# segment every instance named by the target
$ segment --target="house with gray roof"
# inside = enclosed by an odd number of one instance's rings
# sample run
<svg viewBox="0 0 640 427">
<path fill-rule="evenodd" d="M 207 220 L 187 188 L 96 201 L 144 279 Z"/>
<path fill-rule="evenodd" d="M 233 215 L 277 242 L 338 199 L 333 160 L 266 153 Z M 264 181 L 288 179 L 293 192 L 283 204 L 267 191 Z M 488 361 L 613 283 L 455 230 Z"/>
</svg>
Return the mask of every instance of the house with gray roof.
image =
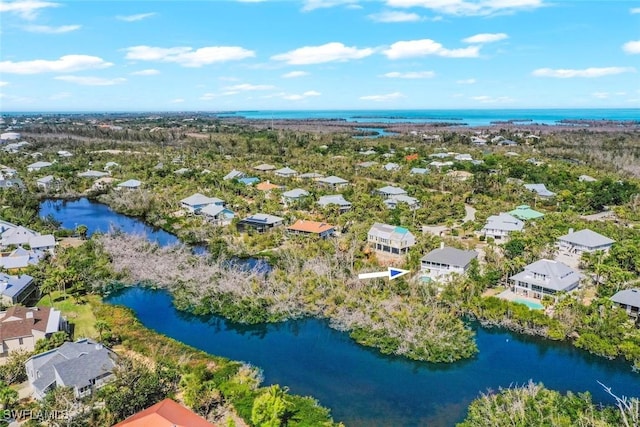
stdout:
<svg viewBox="0 0 640 427">
<path fill-rule="evenodd" d="M 25 274 L 15 275 L 0 273 L 0 302 L 6 306 L 21 303 L 25 301 L 37 290 L 34 282 L 33 277 Z"/>
<path fill-rule="evenodd" d="M 298 175 L 297 171 L 289 167 L 285 167 L 274 171 L 274 175 L 282 177 L 289 178 L 290 178 L 294 177 Z"/>
<path fill-rule="evenodd" d="M 216 225 L 229 225 L 235 216 L 234 212 L 227 208 L 222 205 L 216 205 L 210 204 L 202 208 L 198 213 L 202 216 L 207 220 Z"/>
<path fill-rule="evenodd" d="M 525 184 L 524 187 L 529 190 L 536 193 L 539 197 L 544 198 L 550 198 L 555 196 L 556 194 L 546 188 L 545 184 Z"/>
<path fill-rule="evenodd" d="M 493 215 L 488 218 L 484 227 L 482 228 L 481 233 L 487 237 L 491 237 L 497 240 L 501 240 L 506 239 L 511 232 L 518 231 L 522 231 L 524 227 L 524 222 L 521 220 L 507 213 L 501 213 L 498 215 Z"/>
<path fill-rule="evenodd" d="M 546 295 L 552 296 L 559 292 L 568 292 L 578 287 L 580 282 L 581 276 L 578 271 L 561 262 L 553 260 L 543 259 L 525 266 L 523 271 L 510 277 L 511 291 L 517 294 L 537 299 L 541 299 Z"/>
<path fill-rule="evenodd" d="M 224 179 L 222 180 L 229 180 L 242 178 L 246 175 L 244 173 L 235 169 L 234 169 L 222 178 Z"/>
<path fill-rule="evenodd" d="M 80 398 L 88 395 L 114 378 L 113 372 L 116 365 L 117 355 L 109 349 L 87 338 L 72 342 L 66 342 L 56 349 L 33 356 L 24 363 L 29 382 L 33 389 L 33 396 L 38 400 L 42 400 L 48 392 L 57 387 L 73 387 L 75 397 Z"/>
<path fill-rule="evenodd" d="M 385 199 L 389 198 L 393 196 L 407 195 L 407 191 L 399 187 L 391 186 L 385 186 L 376 190 L 375 189 L 375 194 L 382 196 Z"/>
<path fill-rule="evenodd" d="M 237 227 L 238 231 L 242 232 L 248 229 L 253 229 L 259 232 L 264 232 L 275 227 L 282 226 L 284 222 L 284 218 L 268 214 L 258 213 L 245 218 L 238 222 Z"/>
<path fill-rule="evenodd" d="M 418 199 L 402 194 L 398 195 L 393 195 L 385 199 L 384 203 L 388 208 L 393 209 L 397 208 L 399 204 L 403 203 L 407 204 L 410 209 L 413 210 L 417 209 L 420 207 Z"/>
<path fill-rule="evenodd" d="M 309 192 L 305 190 L 300 188 L 296 188 L 282 193 L 282 203 L 286 205 L 300 201 L 309 196 Z"/>
<path fill-rule="evenodd" d="M 77 174 L 78 177 L 85 178 L 99 178 L 110 175 L 108 174 L 110 173 L 100 171 L 92 170 L 86 170 L 88 171 L 81 172 Z"/>
<path fill-rule="evenodd" d="M 421 258 L 421 270 L 423 273 L 423 277 L 428 277 L 433 280 L 441 280 L 450 278 L 454 274 L 464 274 L 470 266 L 472 261 L 477 258 L 478 254 L 475 250 L 463 250 L 451 247 L 446 247 L 443 242 L 439 248 L 433 250 Z"/>
<path fill-rule="evenodd" d="M 338 194 L 339 195 L 332 195 L 322 196 L 318 199 L 317 204 L 324 208 L 331 205 L 335 205 L 339 206 L 340 213 L 348 212 L 351 208 L 352 204 L 345 199 L 342 195 Z"/>
<path fill-rule="evenodd" d="M 117 186 L 118 189 L 132 190 L 136 190 L 140 188 L 142 186 L 142 182 L 138 180 L 134 179 L 129 179 L 129 180 L 119 183 Z"/>
<path fill-rule="evenodd" d="M 593 252 L 598 250 L 607 252 L 612 246 L 615 241 L 589 229 L 585 229 L 575 232 L 570 228 L 568 234 L 559 237 L 557 243 L 557 244 L 560 249 L 573 254 L 581 254 L 585 252 Z"/>
<path fill-rule="evenodd" d="M 410 170 L 410 174 L 415 175 L 424 175 L 429 173 L 429 170 L 425 168 L 424 168 L 415 167 Z"/>
<path fill-rule="evenodd" d="M 298 175 L 298 178 L 303 179 L 316 179 L 323 178 L 323 175 L 315 172 L 308 172 L 310 173 L 305 173 Z"/>
<path fill-rule="evenodd" d="M 36 180 L 36 184 L 37 188 L 45 190 L 59 189 L 61 184 L 61 180 L 57 178 L 52 175 L 47 176 L 43 177 Z"/>
<path fill-rule="evenodd" d="M 613 295 L 610 299 L 621 308 L 625 310 L 629 316 L 637 321 L 640 320 L 640 288 L 633 288 L 620 291 Z"/>
<path fill-rule="evenodd" d="M 29 172 L 38 171 L 44 168 L 52 166 L 51 162 L 40 161 L 27 165 L 27 169 Z"/>
<path fill-rule="evenodd" d="M 400 165 L 396 163 L 390 162 L 388 163 L 387 163 L 382 167 L 387 171 L 395 171 L 400 169 Z"/>
<path fill-rule="evenodd" d="M 224 201 L 218 198 L 214 197 L 209 197 L 204 195 L 200 193 L 196 193 L 180 201 L 181 207 L 190 213 L 197 213 L 203 208 L 210 205 L 224 206 Z"/>
<path fill-rule="evenodd" d="M 349 181 L 339 177 L 335 176 L 331 176 L 327 177 L 316 179 L 316 181 L 319 185 L 335 189 L 341 188 L 349 184 Z"/>
<path fill-rule="evenodd" d="M 367 162 L 362 162 L 357 164 L 356 166 L 360 168 L 368 168 L 374 166 L 378 164 L 378 162 L 372 161 L 365 161 Z"/>
<path fill-rule="evenodd" d="M 368 232 L 367 241 L 375 251 L 393 255 L 403 255 L 407 253 L 411 247 L 415 245 L 416 241 L 415 237 L 407 228 L 379 223 L 374 223 Z"/>
<path fill-rule="evenodd" d="M 32 230 L 22 226 L 18 226 L 11 224 L 1 231 L 0 243 L 0 247 L 5 247 L 14 245 L 19 246 L 28 244 L 31 238 L 35 237 L 38 233 Z"/>
</svg>

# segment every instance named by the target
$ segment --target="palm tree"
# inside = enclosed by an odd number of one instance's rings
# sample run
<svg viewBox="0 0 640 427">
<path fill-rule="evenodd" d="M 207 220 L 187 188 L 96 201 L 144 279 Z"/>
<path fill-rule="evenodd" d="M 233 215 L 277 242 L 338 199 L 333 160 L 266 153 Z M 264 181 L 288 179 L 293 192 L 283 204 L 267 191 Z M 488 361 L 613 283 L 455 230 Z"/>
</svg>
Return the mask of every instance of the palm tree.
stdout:
<svg viewBox="0 0 640 427">
<path fill-rule="evenodd" d="M 95 324 L 94 325 L 95 329 L 98 331 L 99 335 L 99 339 L 102 343 L 103 337 L 103 332 L 106 331 L 110 331 L 110 327 L 106 321 L 102 320 L 97 320 Z"/>
<path fill-rule="evenodd" d="M 53 306 L 51 293 L 57 289 L 58 285 L 56 281 L 55 281 L 51 275 L 41 282 L 40 289 L 41 294 L 48 294 L 50 302 L 50 305 Z"/>
</svg>

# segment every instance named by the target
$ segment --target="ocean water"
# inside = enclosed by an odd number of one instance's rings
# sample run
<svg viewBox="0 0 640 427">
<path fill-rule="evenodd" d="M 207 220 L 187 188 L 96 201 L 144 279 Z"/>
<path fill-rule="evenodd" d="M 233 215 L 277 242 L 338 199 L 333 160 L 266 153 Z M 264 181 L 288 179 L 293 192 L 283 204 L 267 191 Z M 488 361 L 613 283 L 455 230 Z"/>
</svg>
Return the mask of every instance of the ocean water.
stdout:
<svg viewBox="0 0 640 427">
<path fill-rule="evenodd" d="M 640 109 L 634 108 L 627 109 L 469 109 L 435 110 L 292 110 L 286 111 L 280 110 L 244 111 L 227 112 L 216 114 L 220 117 L 241 117 L 254 120 L 321 120 L 339 120 L 358 123 L 430 123 L 444 122 L 466 126 L 487 126 L 495 122 L 514 121 L 525 124 L 558 125 L 561 120 L 591 120 L 640 121 Z"/>
</svg>

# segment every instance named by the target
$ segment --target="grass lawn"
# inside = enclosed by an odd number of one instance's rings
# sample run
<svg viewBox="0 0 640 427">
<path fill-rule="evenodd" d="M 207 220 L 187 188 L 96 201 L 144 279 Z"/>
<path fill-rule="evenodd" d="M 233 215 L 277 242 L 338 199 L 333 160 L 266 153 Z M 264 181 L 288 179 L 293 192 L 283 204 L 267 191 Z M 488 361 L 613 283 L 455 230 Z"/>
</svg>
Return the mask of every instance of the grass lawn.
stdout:
<svg viewBox="0 0 640 427">
<path fill-rule="evenodd" d="M 95 295 L 89 295 L 83 298 L 82 302 L 77 302 L 69 295 L 65 300 L 61 292 L 54 292 L 51 296 L 54 307 L 62 312 L 62 313 L 70 323 L 74 325 L 74 340 L 85 337 L 97 338 L 99 335 L 94 326 L 96 322 L 96 318 L 93 312 L 93 304 L 100 302 L 100 297 Z M 48 306 L 52 305 L 48 295 L 44 295 L 38 303 L 38 305 Z"/>
</svg>

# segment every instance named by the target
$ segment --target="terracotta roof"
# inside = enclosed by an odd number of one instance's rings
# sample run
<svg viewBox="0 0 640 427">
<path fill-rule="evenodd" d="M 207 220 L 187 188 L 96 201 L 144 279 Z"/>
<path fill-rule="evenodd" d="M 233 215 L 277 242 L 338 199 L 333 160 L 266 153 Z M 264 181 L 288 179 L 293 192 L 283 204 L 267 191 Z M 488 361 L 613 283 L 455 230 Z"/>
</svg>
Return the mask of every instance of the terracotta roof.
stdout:
<svg viewBox="0 0 640 427">
<path fill-rule="evenodd" d="M 32 336 L 32 330 L 46 332 L 50 309 L 49 307 L 37 307 L 37 310 L 32 309 L 21 306 L 11 306 L 0 319 L 0 340 L 10 339 L 23 337 Z M 33 318 L 27 318 L 27 312 L 33 312 Z"/>
<path fill-rule="evenodd" d="M 112 427 L 210 427 L 215 427 L 214 424 L 210 423 L 203 418 L 181 405 L 168 398 L 138 413 L 115 425 Z"/>
<path fill-rule="evenodd" d="M 297 220 L 295 223 L 288 227 L 288 230 L 319 234 L 325 232 L 334 228 L 333 225 L 322 222 L 311 221 L 305 220 Z"/>
<path fill-rule="evenodd" d="M 257 183 L 256 187 L 258 190 L 263 191 L 268 191 L 279 188 L 279 186 L 268 182 L 262 182 L 258 184 Z"/>
</svg>

